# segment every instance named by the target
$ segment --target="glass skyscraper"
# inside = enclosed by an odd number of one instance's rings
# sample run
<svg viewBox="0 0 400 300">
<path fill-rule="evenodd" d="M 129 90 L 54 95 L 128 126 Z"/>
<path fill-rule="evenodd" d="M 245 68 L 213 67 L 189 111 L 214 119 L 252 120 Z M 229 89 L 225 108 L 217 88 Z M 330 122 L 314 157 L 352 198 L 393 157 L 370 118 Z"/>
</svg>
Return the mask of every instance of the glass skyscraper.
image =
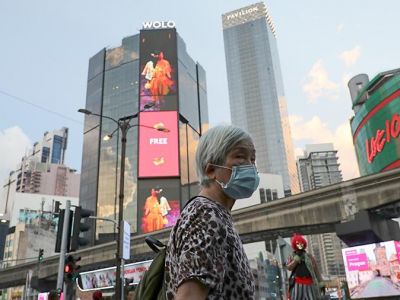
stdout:
<svg viewBox="0 0 400 300">
<path fill-rule="evenodd" d="M 263 2 L 226 13 L 222 16 L 225 51 L 232 123 L 249 131 L 254 140 L 257 153 L 257 166 L 260 172 L 278 174 L 283 177 L 285 196 L 299 192 L 299 187 L 290 130 L 276 41 L 275 28 Z"/>
<path fill-rule="evenodd" d="M 187 54 L 185 43 L 174 28 L 141 30 L 140 34 L 124 38 L 121 46 L 110 49 L 103 49 L 90 59 L 88 75 L 86 109 L 94 113 L 116 119 L 138 113 L 149 101 L 154 105 L 146 112 L 140 112 L 137 118 L 132 119 L 130 124 L 135 126 L 128 130 L 125 165 L 124 219 L 130 223 L 132 233 L 145 233 L 159 229 L 159 225 L 171 226 L 184 202 L 197 192 L 197 180 L 195 172 L 194 152 L 199 136 L 208 126 L 205 70 Z M 86 114 L 85 119 L 80 198 L 80 204 L 85 208 L 92 210 L 97 217 L 117 219 L 118 211 L 118 204 L 121 143 L 116 124 L 111 120 Z M 113 223 L 97 220 L 87 236 L 93 245 L 96 240 L 104 241 L 114 238 L 115 230 Z M 160 217 L 147 209 L 153 198 L 149 197 L 153 191 L 158 201 L 153 204 L 164 204 L 169 215 Z M 159 132 L 148 127 L 165 126 L 170 123 L 170 133 Z M 151 157 L 151 161 L 145 161 L 144 155 L 150 155 L 157 145 L 158 152 Z M 176 169 L 176 173 L 170 174 L 160 171 L 164 165 L 166 171 Z M 114 132 L 113 139 L 105 141 L 103 137 Z M 154 217 L 149 224 L 143 224 L 147 219 Z M 172 163 L 167 156 L 176 158 Z"/>
</svg>

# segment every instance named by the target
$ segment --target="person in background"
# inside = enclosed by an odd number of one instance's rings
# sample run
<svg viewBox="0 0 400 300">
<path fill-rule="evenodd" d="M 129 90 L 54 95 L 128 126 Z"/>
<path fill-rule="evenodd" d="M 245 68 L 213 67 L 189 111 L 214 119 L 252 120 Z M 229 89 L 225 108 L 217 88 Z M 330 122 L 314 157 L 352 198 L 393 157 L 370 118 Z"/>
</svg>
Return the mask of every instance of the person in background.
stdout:
<svg viewBox="0 0 400 300">
<path fill-rule="evenodd" d="M 53 290 L 49 292 L 48 296 L 48 300 L 59 300 L 60 298 L 58 292 L 54 290 Z"/>
<path fill-rule="evenodd" d="M 198 196 L 194 198 L 186 205 L 171 232 L 166 254 L 165 273 L 166 298 L 178 300 L 187 299 L 195 300 L 200 299 L 254 299 L 255 288 L 251 269 L 240 238 L 233 225 L 231 210 L 235 202 L 250 197 L 258 187 L 259 178 L 255 163 L 255 149 L 252 139 L 248 133 L 238 127 L 221 125 L 211 128 L 200 138 L 196 153 L 197 172 L 200 178 L 201 190 Z"/>
<path fill-rule="evenodd" d="M 95 291 L 92 296 L 92 299 L 95 300 L 99 300 L 103 299 L 102 294 L 102 292 L 100 291 Z"/>
<path fill-rule="evenodd" d="M 312 300 L 323 299 L 324 295 L 320 291 L 324 288 L 324 284 L 316 262 L 313 256 L 306 252 L 307 242 L 302 235 L 294 234 L 291 240 L 291 245 L 294 251 L 292 255 L 288 259 L 286 265 L 288 270 L 292 272 L 291 276 L 292 280 L 289 280 L 289 286 L 290 300 Z"/>
</svg>

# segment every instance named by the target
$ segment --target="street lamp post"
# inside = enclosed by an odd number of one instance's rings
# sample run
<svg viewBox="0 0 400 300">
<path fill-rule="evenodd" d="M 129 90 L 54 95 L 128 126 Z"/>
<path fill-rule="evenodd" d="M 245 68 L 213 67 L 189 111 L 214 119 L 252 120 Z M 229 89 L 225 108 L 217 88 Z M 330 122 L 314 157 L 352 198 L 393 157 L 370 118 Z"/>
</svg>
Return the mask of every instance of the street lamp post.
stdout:
<svg viewBox="0 0 400 300">
<path fill-rule="evenodd" d="M 115 293 L 116 299 L 123 299 L 123 289 L 124 281 L 122 277 L 121 270 L 124 260 L 121 254 L 123 246 L 123 216 L 124 194 L 124 184 L 125 166 L 126 150 L 127 134 L 128 130 L 132 127 L 140 126 L 154 129 L 159 131 L 168 132 L 169 130 L 165 128 L 161 127 L 157 127 L 157 128 L 149 126 L 135 124 L 131 126 L 129 123 L 132 119 L 137 117 L 138 113 L 129 116 L 123 117 L 117 120 L 110 117 L 98 114 L 92 113 L 91 111 L 84 109 L 80 109 L 77 111 L 85 114 L 98 116 L 102 118 L 110 119 L 117 124 L 118 128 L 121 132 L 121 152 L 120 173 L 119 196 L 119 201 L 118 205 L 119 209 L 118 213 L 117 232 L 118 230 L 117 236 L 116 267 L 116 274 Z M 145 105 L 145 109 L 147 109 L 154 105 L 149 104 Z M 112 134 L 107 137 L 111 138 Z"/>
</svg>

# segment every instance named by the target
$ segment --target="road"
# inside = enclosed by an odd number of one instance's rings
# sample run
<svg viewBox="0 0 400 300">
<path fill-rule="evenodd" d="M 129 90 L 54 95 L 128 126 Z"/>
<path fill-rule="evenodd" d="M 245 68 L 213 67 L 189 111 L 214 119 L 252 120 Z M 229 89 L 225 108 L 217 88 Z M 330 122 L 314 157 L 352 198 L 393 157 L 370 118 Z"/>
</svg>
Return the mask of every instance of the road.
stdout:
<svg viewBox="0 0 400 300">
<path fill-rule="evenodd" d="M 363 289 L 352 296 L 353 297 L 370 297 L 389 296 L 400 295 L 400 289 L 395 286 L 392 282 L 392 281 L 386 278 L 378 277 L 375 278 L 369 282 L 367 284 Z"/>
</svg>

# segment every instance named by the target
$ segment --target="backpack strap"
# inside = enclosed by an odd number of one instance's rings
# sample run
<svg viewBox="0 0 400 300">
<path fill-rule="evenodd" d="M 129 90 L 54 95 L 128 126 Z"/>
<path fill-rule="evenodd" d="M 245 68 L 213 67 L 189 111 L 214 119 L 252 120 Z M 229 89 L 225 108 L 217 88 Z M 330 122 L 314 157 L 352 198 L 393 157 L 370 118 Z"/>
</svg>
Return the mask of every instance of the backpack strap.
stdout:
<svg viewBox="0 0 400 300">
<path fill-rule="evenodd" d="M 156 253 L 161 252 L 159 251 L 167 246 L 161 242 L 153 237 L 151 236 L 147 236 L 145 239 L 145 241 L 150 248 Z"/>
</svg>

